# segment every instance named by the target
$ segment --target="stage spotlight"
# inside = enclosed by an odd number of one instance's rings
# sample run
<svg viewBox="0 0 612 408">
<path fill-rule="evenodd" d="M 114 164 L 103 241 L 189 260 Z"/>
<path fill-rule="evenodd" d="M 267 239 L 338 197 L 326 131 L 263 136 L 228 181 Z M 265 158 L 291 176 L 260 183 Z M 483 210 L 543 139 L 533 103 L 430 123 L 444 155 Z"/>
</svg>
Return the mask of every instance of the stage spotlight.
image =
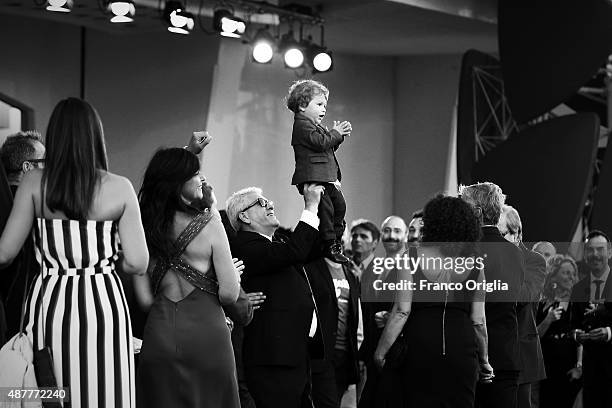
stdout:
<svg viewBox="0 0 612 408">
<path fill-rule="evenodd" d="M 309 51 L 309 57 L 313 68 L 315 72 L 326 72 L 332 69 L 333 63 L 332 57 L 330 52 L 324 47 L 313 45 Z"/>
<path fill-rule="evenodd" d="M 168 31 L 181 34 L 189 34 L 194 27 L 194 15 L 184 10 L 184 6 L 180 2 L 171 0 L 166 2 L 166 5 L 164 11 L 164 17 L 168 24 Z"/>
<path fill-rule="evenodd" d="M 257 33 L 253 40 L 253 45 L 252 56 L 255 62 L 264 64 L 270 63 L 273 57 L 274 53 L 274 40 L 268 31 L 264 29 L 260 29 Z"/>
<path fill-rule="evenodd" d="M 56 12 L 62 12 L 66 13 L 71 11 L 72 5 L 73 4 L 72 0 L 48 0 L 46 10 Z"/>
<path fill-rule="evenodd" d="M 111 22 L 116 23 L 125 23 L 133 21 L 133 17 L 135 13 L 135 8 L 134 4 L 132 0 L 120 0 L 118 1 L 111 1 L 109 4 L 109 8 L 114 15 L 110 20 Z"/>
<path fill-rule="evenodd" d="M 286 66 L 293 69 L 298 68 L 302 66 L 304 62 L 304 53 L 303 48 L 294 38 L 293 33 L 294 32 L 290 31 L 281 37 L 281 40 L 279 48 Z"/>
<path fill-rule="evenodd" d="M 214 12 L 213 19 L 213 26 L 215 30 L 219 32 L 222 36 L 234 38 L 240 38 L 244 33 L 246 29 L 246 23 L 242 20 L 234 16 L 230 11 L 223 9 L 219 9 Z"/>
</svg>

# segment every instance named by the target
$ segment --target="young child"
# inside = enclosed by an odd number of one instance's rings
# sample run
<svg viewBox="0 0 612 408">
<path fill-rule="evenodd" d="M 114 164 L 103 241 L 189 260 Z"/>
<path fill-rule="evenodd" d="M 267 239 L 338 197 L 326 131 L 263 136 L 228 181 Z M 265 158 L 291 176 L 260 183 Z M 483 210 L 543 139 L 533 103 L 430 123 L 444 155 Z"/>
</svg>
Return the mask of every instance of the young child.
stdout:
<svg viewBox="0 0 612 408">
<path fill-rule="evenodd" d="M 322 126 L 321 122 L 326 113 L 326 109 L 329 93 L 328 89 L 322 84 L 313 80 L 301 80 L 295 82 L 289 89 L 287 100 L 287 107 L 295 114 L 291 142 L 294 150 L 295 160 L 295 170 L 292 180 L 292 185 L 296 185 L 301 195 L 304 183 L 316 183 L 324 186 L 325 190 L 320 203 L 318 211 L 320 222 L 319 231 L 324 244 L 324 255 L 331 260 L 338 263 L 346 263 L 350 260 L 343 255 L 341 241 L 345 226 L 344 218 L 346 211 L 346 204 L 340 189 L 341 172 L 334 152 L 349 134 L 352 130 L 350 122 L 346 121 L 339 122 L 335 121 L 331 132 Z"/>
</svg>

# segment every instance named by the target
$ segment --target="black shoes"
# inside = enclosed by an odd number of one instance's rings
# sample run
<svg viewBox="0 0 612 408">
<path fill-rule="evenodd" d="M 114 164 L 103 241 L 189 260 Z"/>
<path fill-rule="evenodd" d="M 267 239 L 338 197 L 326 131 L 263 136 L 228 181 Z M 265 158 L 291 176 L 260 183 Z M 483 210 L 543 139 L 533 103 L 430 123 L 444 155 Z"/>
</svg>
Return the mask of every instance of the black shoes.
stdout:
<svg viewBox="0 0 612 408">
<path fill-rule="evenodd" d="M 333 241 L 327 241 L 323 249 L 323 255 L 327 258 L 336 263 L 343 264 L 347 264 L 351 260 L 342 253 L 342 246 L 339 242 Z"/>
</svg>

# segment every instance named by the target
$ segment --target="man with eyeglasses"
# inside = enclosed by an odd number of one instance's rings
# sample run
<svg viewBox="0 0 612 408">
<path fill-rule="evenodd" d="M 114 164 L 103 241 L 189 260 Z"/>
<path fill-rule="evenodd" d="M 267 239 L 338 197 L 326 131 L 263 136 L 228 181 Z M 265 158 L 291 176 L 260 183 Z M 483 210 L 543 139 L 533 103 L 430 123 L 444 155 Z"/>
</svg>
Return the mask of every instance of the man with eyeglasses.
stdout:
<svg viewBox="0 0 612 408">
<path fill-rule="evenodd" d="M 320 337 L 311 287 L 302 265 L 307 262 L 317 241 L 319 221 L 317 214 L 319 204 L 324 187 L 308 184 L 303 187 L 305 207 L 299 222 L 287 242 L 279 242 L 272 237 L 279 226 L 273 202 L 263 197 L 261 189 L 253 187 L 243 189 L 231 195 L 226 204 L 226 210 L 230 224 L 237 232 L 231 243 L 232 255 L 244 261 L 245 268 L 242 278 L 242 285 L 247 292 L 264 292 L 266 300 L 245 329 L 242 355 L 247 386 L 258 408 L 277 407 L 301 407 L 312 406 L 310 393 L 309 352 L 316 348 L 322 352 L 322 338 Z"/>
<path fill-rule="evenodd" d="M 40 134 L 35 131 L 27 131 L 8 136 L 0 149 L 0 160 L 5 171 L 11 192 L 14 196 L 25 173 L 35 168 L 42 167 L 44 162 L 45 148 Z M 25 243 L 20 255 L 13 261 L 12 265 L 0 273 L 0 301 L 4 303 L 7 323 L 6 338 L 10 338 L 19 331 L 20 315 L 26 275 L 25 270 L 29 271 L 28 275 L 36 272 L 32 242 L 30 237 Z M 3 207 L 2 212 L 8 214 L 12 209 Z"/>
<path fill-rule="evenodd" d="M 12 191 L 14 195 L 25 173 L 35 168 L 40 168 L 44 166 L 45 147 L 42 142 L 42 138 L 39 132 L 33 131 L 27 131 L 25 132 L 20 132 L 14 135 L 8 136 L 6 140 L 0 149 L 0 158 L 8 179 Z"/>
</svg>

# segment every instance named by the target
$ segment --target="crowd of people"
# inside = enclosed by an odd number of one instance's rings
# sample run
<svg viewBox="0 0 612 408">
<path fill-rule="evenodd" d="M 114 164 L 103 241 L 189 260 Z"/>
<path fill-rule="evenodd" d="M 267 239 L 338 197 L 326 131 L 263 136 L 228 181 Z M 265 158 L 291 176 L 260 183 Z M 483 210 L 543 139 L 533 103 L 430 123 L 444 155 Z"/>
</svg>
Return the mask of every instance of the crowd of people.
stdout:
<svg viewBox="0 0 612 408">
<path fill-rule="evenodd" d="M 335 151 L 353 129 L 348 122 L 337 122 L 331 131 L 321 126 L 329 91 L 302 81 L 290 89 L 289 106 L 296 116 L 292 142 L 297 158 L 293 183 L 303 197 L 304 208 L 293 231 L 281 228 L 273 201 L 258 187 L 246 187 L 230 195 L 222 209 L 201 170 L 210 134 L 195 131 L 185 147 L 160 148 L 149 162 L 138 194 L 126 178 L 109 172 L 102 123 L 93 106 L 75 97 L 61 101 L 52 113 L 44 140 L 37 132 L 24 132 L 8 137 L 0 152 L 9 187 L 3 195 L 3 228 L 0 245 L 0 340 L 5 343 L 25 333 L 34 350 L 49 348 L 57 386 L 70 388 L 69 407 L 341 407 L 501 407 L 612 407 L 612 324 L 611 241 L 604 231 L 593 230 L 585 237 L 583 258 L 578 262 L 545 241 L 526 246 L 522 238 L 523 226 L 517 209 L 507 205 L 501 187 L 488 182 L 461 187 L 459 197 L 435 195 L 408 222 L 392 214 L 379 225 L 364 218 L 350 224 L 348 242 L 340 246 L 345 208 Z M 450 260 L 455 266 L 469 258 L 479 260 L 460 272 L 426 259 Z M 414 267 L 401 267 L 394 261 L 404 258 Z M 384 257 L 375 256 L 378 243 L 383 245 Z M 309 88 L 292 100 L 292 91 Z M 142 348 L 135 338 L 134 332 L 142 333 Z"/>
</svg>

